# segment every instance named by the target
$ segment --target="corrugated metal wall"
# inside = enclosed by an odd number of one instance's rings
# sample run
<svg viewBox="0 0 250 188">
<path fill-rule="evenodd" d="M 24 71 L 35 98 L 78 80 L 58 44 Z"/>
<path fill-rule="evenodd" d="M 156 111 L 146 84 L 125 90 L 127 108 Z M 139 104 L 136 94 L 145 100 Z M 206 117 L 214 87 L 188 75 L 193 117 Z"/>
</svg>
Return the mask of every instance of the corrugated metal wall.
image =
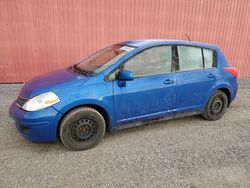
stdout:
<svg viewBox="0 0 250 188">
<path fill-rule="evenodd" d="M 250 57 L 249 49 L 250 45 L 250 0 L 131 0 L 19 0 L 0 0 L 0 82 L 16 82 L 25 81 L 39 74 L 73 64 L 100 48 L 110 44 L 125 40 L 147 38 L 155 38 L 186 39 L 185 32 L 189 35 L 192 40 L 213 43 L 220 46 L 231 63 L 239 69 L 241 77 L 245 77 L 250 76 L 250 67 L 249 63 Z"/>
</svg>

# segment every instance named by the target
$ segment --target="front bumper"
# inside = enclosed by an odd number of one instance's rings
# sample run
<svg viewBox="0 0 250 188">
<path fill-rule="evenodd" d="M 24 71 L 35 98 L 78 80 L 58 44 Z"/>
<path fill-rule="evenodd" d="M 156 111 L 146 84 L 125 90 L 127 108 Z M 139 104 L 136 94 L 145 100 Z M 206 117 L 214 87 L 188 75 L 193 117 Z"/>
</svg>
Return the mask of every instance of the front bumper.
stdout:
<svg viewBox="0 0 250 188">
<path fill-rule="evenodd" d="M 10 107 L 9 111 L 11 116 L 15 121 L 16 122 L 16 126 L 21 135 L 27 139 L 34 142 L 55 142 L 57 139 L 57 128 L 60 120 L 62 116 L 63 115 L 52 107 L 50 107 L 37 111 L 33 112 L 29 112 L 22 109 L 17 106 L 15 100 Z"/>
</svg>

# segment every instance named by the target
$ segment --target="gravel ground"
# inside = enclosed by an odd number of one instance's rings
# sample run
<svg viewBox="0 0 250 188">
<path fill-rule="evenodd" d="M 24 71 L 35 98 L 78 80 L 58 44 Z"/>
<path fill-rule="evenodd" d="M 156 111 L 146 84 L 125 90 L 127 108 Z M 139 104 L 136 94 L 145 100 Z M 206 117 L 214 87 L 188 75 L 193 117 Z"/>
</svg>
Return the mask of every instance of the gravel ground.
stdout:
<svg viewBox="0 0 250 188">
<path fill-rule="evenodd" d="M 20 136 L 14 126 L 14 122 L 8 115 L 8 108 L 11 102 L 17 97 L 21 85 L 0 85 L 0 99 L 1 103 L 0 110 L 0 187 L 106 187 L 218 187 L 250 187 L 250 79 L 239 79 L 240 87 L 237 98 L 230 107 L 222 119 L 214 122 L 205 121 L 199 116 L 187 117 L 124 130 L 110 134 L 106 134 L 104 140 L 95 148 L 85 151 L 75 152 L 67 151 L 60 142 L 52 144 L 38 144 L 27 141 Z"/>
</svg>

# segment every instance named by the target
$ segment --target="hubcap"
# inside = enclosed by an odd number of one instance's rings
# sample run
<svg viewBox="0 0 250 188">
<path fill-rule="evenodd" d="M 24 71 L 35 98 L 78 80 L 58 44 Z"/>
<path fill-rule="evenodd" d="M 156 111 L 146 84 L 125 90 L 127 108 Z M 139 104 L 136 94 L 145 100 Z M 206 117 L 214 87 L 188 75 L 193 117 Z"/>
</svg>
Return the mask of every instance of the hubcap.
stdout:
<svg viewBox="0 0 250 188">
<path fill-rule="evenodd" d="M 214 99 L 211 105 L 211 113 L 216 115 L 220 113 L 222 110 L 224 103 L 223 105 L 223 101 L 222 98 L 218 97 Z"/>
<path fill-rule="evenodd" d="M 87 118 L 79 120 L 72 126 L 71 131 L 71 135 L 74 140 L 79 141 L 85 141 L 91 138 L 96 132 L 96 126 L 95 122 L 91 119 Z"/>
</svg>

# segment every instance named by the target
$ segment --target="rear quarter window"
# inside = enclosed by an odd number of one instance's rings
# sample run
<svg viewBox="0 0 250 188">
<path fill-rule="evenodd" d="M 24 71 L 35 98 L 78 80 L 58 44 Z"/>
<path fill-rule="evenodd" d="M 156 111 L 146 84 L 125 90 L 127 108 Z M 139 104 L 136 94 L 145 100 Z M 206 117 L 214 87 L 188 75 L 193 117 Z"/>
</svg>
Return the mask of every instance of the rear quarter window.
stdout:
<svg viewBox="0 0 250 188">
<path fill-rule="evenodd" d="M 213 66 L 214 51 L 209 49 L 203 49 L 204 61 L 204 65 L 205 67 L 203 68 L 212 68 Z"/>
</svg>

